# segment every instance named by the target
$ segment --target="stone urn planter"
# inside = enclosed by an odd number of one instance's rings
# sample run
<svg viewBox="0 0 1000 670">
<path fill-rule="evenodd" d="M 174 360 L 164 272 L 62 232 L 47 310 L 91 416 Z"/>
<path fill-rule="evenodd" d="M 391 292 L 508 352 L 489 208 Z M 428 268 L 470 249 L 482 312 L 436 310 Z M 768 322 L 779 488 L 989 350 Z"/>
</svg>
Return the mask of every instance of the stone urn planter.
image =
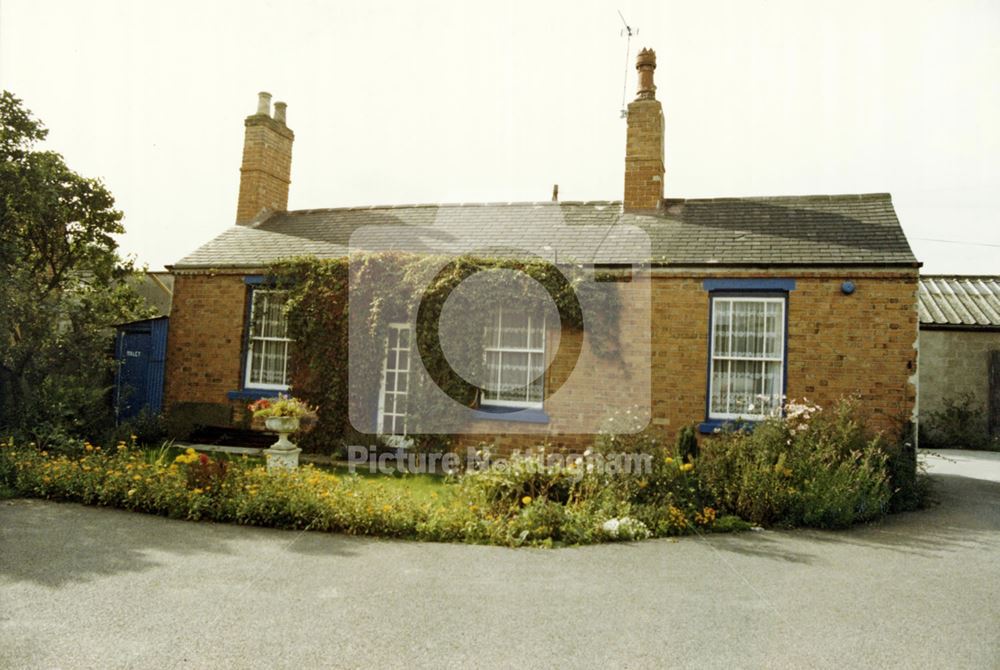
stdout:
<svg viewBox="0 0 1000 670">
<path fill-rule="evenodd" d="M 298 430 L 300 425 L 300 417 L 276 416 L 265 418 L 265 426 L 267 430 L 278 434 L 279 438 L 270 448 L 264 451 L 267 462 L 268 470 L 283 469 L 290 470 L 298 467 L 299 454 L 302 452 L 288 439 L 288 435 Z"/>
</svg>

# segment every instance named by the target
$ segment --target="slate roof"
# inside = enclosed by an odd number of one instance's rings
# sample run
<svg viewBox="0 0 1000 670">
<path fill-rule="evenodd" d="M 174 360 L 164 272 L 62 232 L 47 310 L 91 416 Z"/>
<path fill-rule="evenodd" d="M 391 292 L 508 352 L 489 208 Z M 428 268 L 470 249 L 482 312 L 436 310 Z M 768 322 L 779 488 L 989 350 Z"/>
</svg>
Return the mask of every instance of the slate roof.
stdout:
<svg viewBox="0 0 1000 670">
<path fill-rule="evenodd" d="M 918 265 L 900 226 L 888 194 L 805 196 L 665 200 L 661 211 L 654 214 L 622 213 L 621 202 L 497 203 L 446 205 L 420 205 L 304 210 L 276 213 L 250 226 L 234 226 L 176 263 L 173 269 L 220 268 L 258 268 L 283 257 L 305 255 L 330 258 L 343 256 L 350 249 L 456 253 L 475 252 L 501 256 L 538 256 L 563 263 L 571 261 L 608 265 L 648 262 L 658 266 L 737 265 L 876 265 Z"/>
<path fill-rule="evenodd" d="M 934 326 L 984 328 L 1000 328 L 1000 276 L 931 276 L 920 277 L 918 299 L 918 308 L 921 325 Z"/>
</svg>

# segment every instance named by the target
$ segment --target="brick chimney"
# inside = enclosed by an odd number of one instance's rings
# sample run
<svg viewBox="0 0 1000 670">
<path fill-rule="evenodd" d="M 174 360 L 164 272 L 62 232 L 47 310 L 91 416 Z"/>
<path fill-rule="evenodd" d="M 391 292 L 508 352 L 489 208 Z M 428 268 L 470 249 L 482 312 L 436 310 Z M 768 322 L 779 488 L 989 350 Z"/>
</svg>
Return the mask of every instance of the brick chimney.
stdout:
<svg viewBox="0 0 1000 670">
<path fill-rule="evenodd" d="M 644 49 L 638 54 L 636 65 L 639 81 L 636 99 L 628 105 L 624 195 L 624 211 L 654 211 L 660 209 L 663 198 L 664 157 L 664 124 L 661 103 L 655 99 L 655 87 L 653 76 L 656 65 L 655 52 L 651 49 Z"/>
<path fill-rule="evenodd" d="M 271 116 L 271 95 L 266 92 L 259 93 L 257 112 L 245 119 L 245 135 L 236 223 L 241 226 L 251 223 L 263 210 L 284 211 L 287 207 L 290 179 L 292 145 L 295 135 L 286 125 L 286 103 L 276 102 L 274 106 L 274 117 Z"/>
</svg>

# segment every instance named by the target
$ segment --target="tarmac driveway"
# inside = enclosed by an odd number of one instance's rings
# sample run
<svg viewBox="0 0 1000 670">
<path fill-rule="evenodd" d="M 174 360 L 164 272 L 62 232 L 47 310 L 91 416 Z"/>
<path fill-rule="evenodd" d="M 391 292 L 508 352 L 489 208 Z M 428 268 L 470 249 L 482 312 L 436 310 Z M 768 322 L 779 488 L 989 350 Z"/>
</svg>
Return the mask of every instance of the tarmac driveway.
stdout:
<svg viewBox="0 0 1000 670">
<path fill-rule="evenodd" d="M 1000 454 L 943 452 L 950 460 L 929 456 L 941 503 L 932 510 L 895 516 L 878 525 L 841 532 L 760 532 L 545 551 L 390 541 L 174 521 L 112 510 L 27 500 L 0 502 L 0 667 L 191 667 L 604 667 L 897 667 L 1000 668 Z"/>
</svg>

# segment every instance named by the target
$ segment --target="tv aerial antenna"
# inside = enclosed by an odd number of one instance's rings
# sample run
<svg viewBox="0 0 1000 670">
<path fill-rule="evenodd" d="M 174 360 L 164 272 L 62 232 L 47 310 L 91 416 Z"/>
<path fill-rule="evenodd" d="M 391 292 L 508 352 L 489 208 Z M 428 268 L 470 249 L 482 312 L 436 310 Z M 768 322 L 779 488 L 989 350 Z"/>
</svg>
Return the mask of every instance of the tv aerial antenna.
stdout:
<svg viewBox="0 0 1000 670">
<path fill-rule="evenodd" d="M 627 118 L 627 109 L 626 104 L 628 71 L 630 58 L 630 45 L 632 36 L 640 34 L 638 28 L 634 29 L 629 25 L 620 10 L 616 10 L 624 26 L 619 35 L 626 36 L 626 49 L 625 66 L 623 86 L 622 104 L 619 117 L 623 119 Z"/>
</svg>

